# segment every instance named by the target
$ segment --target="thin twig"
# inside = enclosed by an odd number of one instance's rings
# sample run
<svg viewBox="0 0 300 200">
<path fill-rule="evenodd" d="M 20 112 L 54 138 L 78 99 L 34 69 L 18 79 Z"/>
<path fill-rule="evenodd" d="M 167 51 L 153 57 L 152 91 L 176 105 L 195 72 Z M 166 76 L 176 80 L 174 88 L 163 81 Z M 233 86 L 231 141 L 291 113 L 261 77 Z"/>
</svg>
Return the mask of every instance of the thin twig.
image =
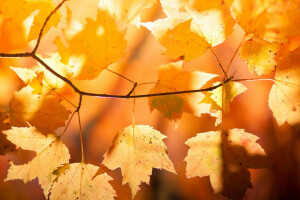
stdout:
<svg viewBox="0 0 300 200">
<path fill-rule="evenodd" d="M 234 82 L 249 81 L 273 81 L 274 83 L 274 79 L 272 78 L 249 78 L 247 79 L 235 79 L 231 80 Z"/>
<path fill-rule="evenodd" d="M 64 81 L 65 82 L 72 87 L 75 92 L 80 94 L 81 92 L 70 80 L 63 76 L 59 74 L 55 71 L 40 58 L 36 55 L 35 54 L 31 54 L 32 59 L 33 58 L 42 65 L 49 71 L 57 77 Z"/>
<path fill-rule="evenodd" d="M 78 107 L 75 105 L 69 100 L 59 93 L 54 89 L 52 91 L 62 98 L 66 101 L 71 105 L 76 108 Z"/>
<path fill-rule="evenodd" d="M 42 36 L 45 28 L 47 24 L 51 18 L 55 13 L 67 0 L 63 0 L 53 11 L 49 14 L 45 20 L 41 29 L 39 33 L 39 34 L 36 45 L 32 52 L 32 54 L 35 54 L 38 48 L 41 41 Z"/>
<path fill-rule="evenodd" d="M 12 53 L 14 54 L 6 53 L 0 53 L 0 57 L 7 58 L 11 58 L 26 57 L 31 57 L 32 53 L 27 52 L 25 53 Z"/>
<path fill-rule="evenodd" d="M 217 61 L 219 65 L 219 66 L 223 72 L 227 80 L 228 77 L 227 74 L 227 71 L 226 73 L 220 61 L 215 53 L 211 47 L 210 49 L 212 53 L 213 53 L 214 57 Z"/>
<path fill-rule="evenodd" d="M 133 93 L 131 92 L 135 92 L 134 91 L 137 86 L 137 82 L 135 82 L 133 87 L 129 93 L 126 95 L 129 96 Z"/>
<path fill-rule="evenodd" d="M 82 126 L 81 125 L 80 112 L 79 111 L 77 112 L 78 116 L 79 128 L 80 134 L 81 148 L 82 162 L 83 164 L 84 162 L 84 152 L 83 139 Z"/>
<path fill-rule="evenodd" d="M 134 83 L 134 81 L 132 81 L 132 80 L 128 78 L 123 75 L 116 72 L 107 68 L 104 69 L 106 70 L 118 76 L 119 76 L 132 83 Z"/>
<path fill-rule="evenodd" d="M 233 61 L 235 57 L 241 46 L 245 40 L 247 36 L 248 35 L 245 35 L 240 43 L 234 53 L 228 65 L 226 71 L 226 75 L 228 72 L 229 68 L 230 68 Z"/>
<path fill-rule="evenodd" d="M 126 95 L 118 95 L 100 94 L 84 92 L 82 90 L 81 94 L 85 96 L 92 96 L 104 98 L 118 98 L 123 99 L 140 98 L 149 97 L 160 96 L 173 95 L 178 94 L 182 94 L 200 92 L 211 91 L 217 88 L 230 81 L 232 79 L 226 79 L 225 81 L 215 86 L 210 87 L 201 89 L 193 90 L 177 91 L 173 92 L 159 93 L 150 94 L 134 95 L 130 96 Z"/>
<path fill-rule="evenodd" d="M 67 130 L 69 126 L 72 119 L 77 111 L 76 109 L 72 114 L 63 132 L 58 136 L 59 138 L 63 136 Z"/>
</svg>

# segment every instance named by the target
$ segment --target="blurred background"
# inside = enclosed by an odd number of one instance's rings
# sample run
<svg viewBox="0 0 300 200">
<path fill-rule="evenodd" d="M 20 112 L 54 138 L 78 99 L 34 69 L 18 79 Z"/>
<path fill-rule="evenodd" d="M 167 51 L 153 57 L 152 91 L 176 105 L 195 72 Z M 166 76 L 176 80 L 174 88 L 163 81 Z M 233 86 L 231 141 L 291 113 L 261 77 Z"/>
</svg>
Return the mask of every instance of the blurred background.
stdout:
<svg viewBox="0 0 300 200">
<path fill-rule="evenodd" d="M 150 186 L 143 183 L 134 200 L 213 199 L 220 200 L 226 198 L 214 194 L 208 177 L 201 178 L 197 177 L 188 179 L 185 175 L 186 164 L 183 160 L 187 154 L 188 146 L 183 143 L 198 133 L 219 129 L 214 126 L 215 119 L 206 114 L 199 117 L 184 113 L 182 119 L 176 123 L 168 120 L 155 110 L 151 114 L 148 104 L 148 98 L 135 99 L 135 113 L 133 113 L 133 100 L 108 98 L 84 97 L 81 111 L 85 157 L 85 162 L 100 166 L 104 153 L 108 150 L 117 131 L 131 124 L 134 116 L 136 124 L 150 125 L 168 137 L 164 141 L 168 147 L 169 157 L 173 161 L 177 174 L 173 174 L 163 170 L 154 169 L 151 177 Z M 250 82 L 241 82 L 249 89 L 237 97 L 230 106 L 230 112 L 226 117 L 224 123 L 224 129 L 240 128 L 259 137 L 258 143 L 264 148 L 275 168 L 254 170 L 250 169 L 253 188 L 248 190 L 244 199 L 269 200 L 287 199 L 292 200 L 300 199 L 300 132 L 286 124 L 279 128 L 268 106 L 268 96 L 273 82 L 267 81 L 252 81 Z M 136 82 L 152 82 L 157 80 L 157 72 L 160 65 L 171 61 L 168 57 L 163 55 L 164 49 L 154 38 L 146 28 L 141 28 L 130 27 L 126 36 L 128 40 L 127 54 L 121 61 L 110 66 L 109 69 L 117 72 Z M 0 200 L 32 200 L 45 199 L 36 179 L 26 184 L 19 180 L 5 182 L 10 159 L 17 164 L 22 164 L 28 162 L 34 157 L 34 153 L 18 149 L 18 151 L 4 156 L 0 156 Z M 0 105 L 2 111 L 9 111 L 9 101 L 15 91 L 21 89 L 24 85 L 9 67 L 34 67 L 37 63 L 31 59 L 8 59 L 0 58 Z M 112 94 L 127 94 L 132 87 L 131 83 L 108 71 L 103 71 L 99 77 L 92 81 L 75 81 L 76 85 L 84 91 Z M 243 37 L 243 31 L 236 25 L 233 34 L 223 43 L 213 48 L 221 62 L 223 66 L 227 66 L 233 54 Z M 221 75 L 218 80 L 213 81 L 221 81 L 223 77 L 220 69 L 211 52 L 207 51 L 203 56 L 190 62 L 185 62 L 183 69 L 190 71 L 197 70 Z M 70 163 L 81 161 L 80 144 L 78 121 L 74 118 L 62 140 L 68 146 L 71 156 Z M 0 14 L 0 52 L 22 52 L 32 49 L 32 44 L 24 47 L 16 44 L 23 36 L 17 35 L 12 27 L 12 35 L 6 35 L 1 30 L 9 26 L 2 21 Z M 106 172 L 115 179 L 110 182 L 118 194 L 116 199 L 131 199 L 129 185 L 122 186 L 122 178 L 120 169 L 111 171 L 101 165 L 101 170 Z M 238 68 L 235 78 L 245 78 L 258 77 L 254 74 L 250 74 L 246 64 L 237 56 L 232 65 L 230 75 Z M 56 48 L 52 43 L 57 33 L 55 29 L 51 29 L 43 39 L 38 53 L 47 56 L 46 52 L 55 52 Z M 143 15 L 143 21 L 152 21 L 165 17 L 158 3 L 152 8 L 145 11 Z M 78 98 L 69 87 L 58 92 L 72 102 L 76 103 Z M 147 94 L 153 85 L 138 86 L 135 94 Z M 63 99 L 63 104 L 73 111 L 72 107 Z M 56 131 L 60 133 L 63 128 Z"/>
</svg>

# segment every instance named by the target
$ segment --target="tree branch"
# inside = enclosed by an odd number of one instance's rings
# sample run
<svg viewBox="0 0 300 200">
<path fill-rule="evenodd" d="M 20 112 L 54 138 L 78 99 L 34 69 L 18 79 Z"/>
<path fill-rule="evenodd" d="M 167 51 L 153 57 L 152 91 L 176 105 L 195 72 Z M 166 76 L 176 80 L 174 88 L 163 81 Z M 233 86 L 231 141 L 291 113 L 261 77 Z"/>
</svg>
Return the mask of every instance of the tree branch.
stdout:
<svg viewBox="0 0 300 200">
<path fill-rule="evenodd" d="M 226 78 L 227 79 L 228 78 L 227 73 L 227 71 L 226 73 L 220 61 L 215 53 L 211 47 L 210 49 L 212 53 L 213 53 L 214 57 L 217 61 Z"/>
<path fill-rule="evenodd" d="M 45 28 L 47 24 L 51 18 L 55 13 L 67 0 L 63 0 L 53 11 L 49 14 L 45 20 L 41 29 L 39 33 L 39 34 L 36 45 L 33 51 L 32 50 L 32 54 L 35 54 L 38 48 L 41 41 L 42 36 Z"/>
<path fill-rule="evenodd" d="M 16 58 L 20 57 L 18 58 L 23 57 L 31 57 L 32 53 L 27 52 L 25 53 L 11 53 L 13 54 L 7 53 L 0 53 L 0 57 L 7 58 Z"/>
</svg>

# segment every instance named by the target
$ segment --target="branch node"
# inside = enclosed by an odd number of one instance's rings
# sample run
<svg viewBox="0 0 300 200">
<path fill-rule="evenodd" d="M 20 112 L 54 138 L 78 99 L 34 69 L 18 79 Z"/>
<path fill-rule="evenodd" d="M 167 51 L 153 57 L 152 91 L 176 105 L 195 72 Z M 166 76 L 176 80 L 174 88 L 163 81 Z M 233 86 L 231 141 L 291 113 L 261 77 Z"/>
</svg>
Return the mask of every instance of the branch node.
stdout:
<svg viewBox="0 0 300 200">
<path fill-rule="evenodd" d="M 135 82 L 133 88 L 131 90 L 126 96 L 129 97 L 133 92 L 137 86 L 137 82 Z"/>
</svg>

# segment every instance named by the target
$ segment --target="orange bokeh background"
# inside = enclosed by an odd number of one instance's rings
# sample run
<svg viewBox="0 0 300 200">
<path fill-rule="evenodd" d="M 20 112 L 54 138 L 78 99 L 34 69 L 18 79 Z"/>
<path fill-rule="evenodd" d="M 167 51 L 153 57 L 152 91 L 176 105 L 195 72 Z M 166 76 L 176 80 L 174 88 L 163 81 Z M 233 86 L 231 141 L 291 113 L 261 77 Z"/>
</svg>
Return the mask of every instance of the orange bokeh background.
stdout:
<svg viewBox="0 0 300 200">
<path fill-rule="evenodd" d="M 150 185 L 142 184 L 141 189 L 136 195 L 135 200 L 155 199 L 226 199 L 214 194 L 208 177 L 202 178 L 197 177 L 188 179 L 185 175 L 186 164 L 183 160 L 187 154 L 188 147 L 184 142 L 198 133 L 219 129 L 214 124 L 214 119 L 208 115 L 203 115 L 199 118 L 190 114 L 183 114 L 182 119 L 176 123 L 168 120 L 155 110 L 151 114 L 147 98 L 136 99 L 134 113 L 133 110 L 134 100 L 123 99 L 84 97 L 81 111 L 85 154 L 85 162 L 100 166 L 104 154 L 110 146 L 117 131 L 131 124 L 134 117 L 136 124 L 146 124 L 150 125 L 167 136 L 165 142 L 168 148 L 169 156 L 174 164 L 177 174 L 172 174 L 163 170 L 154 169 L 151 178 Z M 266 81 L 242 82 L 248 88 L 246 92 L 237 97 L 230 106 L 230 112 L 226 117 L 223 125 L 224 129 L 241 128 L 260 137 L 259 144 L 264 148 L 275 168 L 271 169 L 250 170 L 253 189 L 248 189 L 244 199 L 255 199 L 259 200 L 272 199 L 300 199 L 300 142 L 299 131 L 287 125 L 279 127 L 276 122 L 268 106 L 268 95 L 273 82 Z M 163 55 L 164 49 L 144 27 L 137 28 L 130 27 L 127 34 L 128 44 L 126 57 L 109 68 L 139 83 L 156 81 L 158 66 L 171 61 L 168 57 Z M 32 160 L 34 153 L 27 151 L 20 150 L 15 153 L 0 157 L 0 199 L 6 200 L 21 199 L 45 199 L 36 179 L 26 184 L 19 180 L 4 182 L 10 160 L 17 164 L 22 164 Z M 9 101 L 15 91 L 24 86 L 17 76 L 9 68 L 10 66 L 21 67 L 30 67 L 36 65 L 35 61 L 28 59 L 8 59 L 0 58 L 0 102 L 2 110 L 9 110 Z M 127 94 L 132 87 L 131 83 L 105 70 L 98 78 L 92 81 L 76 81 L 75 85 L 85 91 L 112 94 Z M 234 52 L 242 39 L 242 30 L 236 25 L 233 34 L 223 43 L 213 48 L 223 66 L 227 66 Z M 217 74 L 221 76 L 216 81 L 222 80 L 222 73 L 211 52 L 207 51 L 203 56 L 190 62 L 184 63 L 184 69 L 189 71 L 196 70 Z M 71 163 L 81 161 L 80 144 L 78 121 L 74 117 L 67 132 L 62 139 L 69 149 L 71 156 Z M 110 182 L 119 196 L 115 199 L 131 199 L 129 185 L 122 186 L 122 178 L 120 170 L 111 171 L 101 165 L 101 170 L 107 172 L 114 180 Z M 231 67 L 230 74 L 239 69 L 234 78 L 246 78 L 257 77 L 254 74 L 250 74 L 245 63 L 237 56 Z M 56 51 L 52 43 L 56 31 L 52 30 L 43 38 L 39 52 L 44 55 L 48 51 Z M 155 5 L 154 7 L 145 11 L 143 19 L 149 21 L 165 17 L 159 5 Z M 77 102 L 79 98 L 68 88 L 59 92 L 70 101 Z M 149 84 L 136 88 L 136 94 L 147 94 L 153 85 Z M 70 109 L 74 109 L 63 99 L 62 103 Z M 9 43 L 0 43 L 0 47 Z M 3 37 L 0 30 L 1 41 Z M 62 132 L 62 128 L 56 132 Z M 1 51 L 6 48 L 0 48 Z"/>
</svg>

